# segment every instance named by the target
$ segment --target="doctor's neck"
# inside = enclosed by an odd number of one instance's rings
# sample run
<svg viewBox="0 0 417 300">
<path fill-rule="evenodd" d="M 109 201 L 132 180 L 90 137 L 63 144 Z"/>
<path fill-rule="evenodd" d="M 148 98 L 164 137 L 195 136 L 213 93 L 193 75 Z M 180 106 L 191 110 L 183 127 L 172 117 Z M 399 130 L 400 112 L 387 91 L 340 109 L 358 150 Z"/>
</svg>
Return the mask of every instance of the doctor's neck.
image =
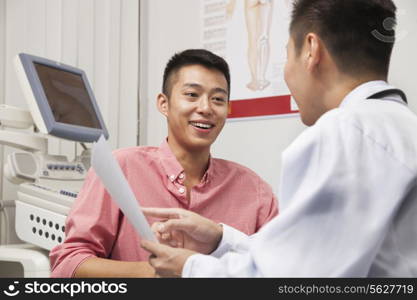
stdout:
<svg viewBox="0 0 417 300">
<path fill-rule="evenodd" d="M 374 81 L 387 81 L 387 76 L 381 75 L 370 74 L 366 75 L 360 75 L 353 77 L 345 74 L 339 73 L 332 77 L 328 79 L 327 83 L 322 90 L 323 92 L 321 99 L 326 111 L 339 107 L 341 103 L 347 95 L 359 86 L 367 82 Z"/>
</svg>

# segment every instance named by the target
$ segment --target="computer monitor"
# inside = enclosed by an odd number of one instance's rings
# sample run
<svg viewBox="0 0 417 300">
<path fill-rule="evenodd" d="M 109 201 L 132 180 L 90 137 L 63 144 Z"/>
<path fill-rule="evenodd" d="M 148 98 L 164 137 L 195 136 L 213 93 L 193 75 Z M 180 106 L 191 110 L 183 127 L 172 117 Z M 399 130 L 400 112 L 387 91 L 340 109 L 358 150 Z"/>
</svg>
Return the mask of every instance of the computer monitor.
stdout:
<svg viewBox="0 0 417 300">
<path fill-rule="evenodd" d="M 86 75 L 83 70 L 54 61 L 48 59 L 22 53 L 17 55 L 15 62 L 17 73 L 35 124 L 40 132 L 69 140 L 81 142 L 96 142 L 102 134 L 108 139 L 108 132 L 102 117 Z"/>
</svg>

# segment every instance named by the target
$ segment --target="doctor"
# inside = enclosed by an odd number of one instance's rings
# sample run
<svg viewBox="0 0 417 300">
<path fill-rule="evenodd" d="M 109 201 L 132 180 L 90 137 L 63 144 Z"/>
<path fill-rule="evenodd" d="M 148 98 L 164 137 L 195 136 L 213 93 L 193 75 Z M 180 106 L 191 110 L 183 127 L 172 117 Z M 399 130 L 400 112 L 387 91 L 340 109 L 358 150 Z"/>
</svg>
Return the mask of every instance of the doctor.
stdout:
<svg viewBox="0 0 417 300">
<path fill-rule="evenodd" d="M 417 276 L 417 184 L 417 137 L 415 133 L 417 118 L 407 107 L 405 94 L 386 83 L 395 32 L 386 25 L 395 20 L 396 7 L 391 0 L 299 0 L 294 2 L 288 47 L 288 59 L 285 71 L 285 79 L 299 106 L 302 121 L 309 126 L 283 153 L 283 169 L 280 188 L 280 199 L 288 204 L 280 217 L 274 219 L 258 233 L 249 237 L 229 226 L 216 224 L 191 212 L 175 209 L 145 209 L 148 215 L 167 219 L 154 225 L 160 240 L 166 243 L 183 238 L 186 250 L 146 241 L 141 245 L 153 254 L 149 261 L 160 276 L 206 277 L 221 276 L 274 277 L 324 277 Z"/>
</svg>

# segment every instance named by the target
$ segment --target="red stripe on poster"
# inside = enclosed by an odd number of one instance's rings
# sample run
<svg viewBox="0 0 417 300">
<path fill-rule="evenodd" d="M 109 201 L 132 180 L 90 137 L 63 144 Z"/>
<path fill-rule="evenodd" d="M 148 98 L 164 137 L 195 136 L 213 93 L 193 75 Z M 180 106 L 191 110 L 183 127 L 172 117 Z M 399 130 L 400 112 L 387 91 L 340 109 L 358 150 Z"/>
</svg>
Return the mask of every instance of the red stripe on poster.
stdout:
<svg viewBox="0 0 417 300">
<path fill-rule="evenodd" d="M 230 109 L 228 116 L 229 119 L 234 118 L 257 117 L 263 116 L 282 115 L 287 114 L 298 113 L 298 111 L 291 110 L 291 95 L 284 95 L 282 96 L 277 96 L 261 98 L 250 99 L 244 100 L 235 100 L 231 101 Z"/>
</svg>

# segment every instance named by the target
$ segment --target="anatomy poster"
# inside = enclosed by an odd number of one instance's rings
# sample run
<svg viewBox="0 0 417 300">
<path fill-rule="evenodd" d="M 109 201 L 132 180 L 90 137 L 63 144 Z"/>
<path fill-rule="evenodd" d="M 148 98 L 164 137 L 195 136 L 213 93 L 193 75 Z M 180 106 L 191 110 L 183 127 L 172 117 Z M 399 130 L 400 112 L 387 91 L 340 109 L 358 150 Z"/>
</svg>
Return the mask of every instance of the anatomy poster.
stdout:
<svg viewBox="0 0 417 300">
<path fill-rule="evenodd" d="M 225 58 L 229 64 L 231 73 L 231 108 L 228 119 L 237 120 L 249 118 L 266 118 L 298 115 L 298 109 L 288 90 L 284 80 L 284 69 L 286 58 L 286 46 L 289 34 L 288 30 L 290 19 L 290 0 L 201 0 L 201 36 L 202 47 L 215 53 Z"/>
</svg>

